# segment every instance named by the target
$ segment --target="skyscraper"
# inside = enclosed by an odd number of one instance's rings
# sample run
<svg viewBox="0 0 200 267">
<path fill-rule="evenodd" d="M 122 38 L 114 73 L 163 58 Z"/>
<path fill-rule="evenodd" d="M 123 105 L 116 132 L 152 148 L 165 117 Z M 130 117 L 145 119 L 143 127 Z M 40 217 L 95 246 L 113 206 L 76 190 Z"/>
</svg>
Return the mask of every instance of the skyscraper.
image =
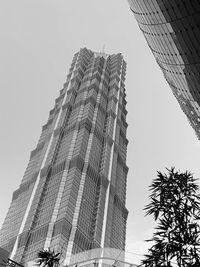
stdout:
<svg viewBox="0 0 200 267">
<path fill-rule="evenodd" d="M 19 187 L 13 194 L 12 201 L 0 233 L 0 246 L 12 253 L 10 257 L 19 262 L 24 263 L 35 259 L 38 251 L 43 248 L 50 247 L 62 252 L 64 258 L 72 254 L 98 247 L 111 247 L 121 249 L 125 248 L 126 223 L 128 212 L 125 205 L 126 199 L 126 184 L 128 168 L 126 164 L 127 141 L 126 134 L 127 125 L 126 120 L 126 96 L 124 82 L 125 78 L 126 64 L 121 54 L 108 55 L 104 53 L 97 53 L 85 48 L 75 54 L 65 83 L 49 115 L 48 121 L 43 127 L 37 146 L 31 153 L 28 165 Z"/>
<path fill-rule="evenodd" d="M 169 0 L 128 0 L 132 11 L 138 23 L 157 62 L 164 74 L 165 78 L 170 86 L 183 111 L 186 115 L 199 140 L 200 138 L 200 18 L 199 14 L 200 10 L 200 1 L 196 0 L 180 0 L 175 1 Z"/>
</svg>

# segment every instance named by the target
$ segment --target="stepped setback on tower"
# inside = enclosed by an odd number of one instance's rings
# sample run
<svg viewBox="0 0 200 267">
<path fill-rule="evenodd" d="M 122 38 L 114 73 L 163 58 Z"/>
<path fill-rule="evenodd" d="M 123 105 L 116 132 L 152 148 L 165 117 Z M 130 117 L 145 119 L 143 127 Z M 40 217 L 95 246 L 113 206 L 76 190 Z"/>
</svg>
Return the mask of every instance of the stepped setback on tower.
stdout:
<svg viewBox="0 0 200 267">
<path fill-rule="evenodd" d="M 198 0 L 128 0 L 132 11 L 138 23 L 157 62 L 164 74 L 165 78 L 170 86 L 183 111 L 186 115 L 199 140 L 200 138 L 200 1 Z"/>
<path fill-rule="evenodd" d="M 126 97 L 124 81 L 125 80 L 126 64 L 121 54 L 108 55 L 103 53 L 97 53 L 85 48 L 75 54 L 64 86 L 55 102 L 54 108 L 50 111 L 48 121 L 42 128 L 42 132 L 36 147 L 31 153 L 29 162 L 19 188 L 14 191 L 11 204 L 0 233 L 0 246 L 9 251 L 12 259 L 23 264 L 36 259 L 38 251 L 43 248 L 51 248 L 62 253 L 63 260 L 76 253 L 94 248 L 105 247 L 124 249 L 125 245 L 126 223 L 128 212 L 125 205 L 126 199 L 126 184 L 128 168 L 126 164 L 127 143 L 126 132 L 127 128 L 126 117 Z"/>
</svg>

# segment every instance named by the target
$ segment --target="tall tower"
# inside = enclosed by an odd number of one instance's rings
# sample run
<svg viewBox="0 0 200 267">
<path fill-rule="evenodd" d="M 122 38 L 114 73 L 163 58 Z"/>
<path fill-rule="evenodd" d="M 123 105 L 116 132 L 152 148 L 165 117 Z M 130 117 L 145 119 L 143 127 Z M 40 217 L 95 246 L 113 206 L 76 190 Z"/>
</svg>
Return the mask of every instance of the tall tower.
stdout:
<svg viewBox="0 0 200 267">
<path fill-rule="evenodd" d="M 108 55 L 104 53 L 97 53 L 84 48 L 75 54 L 64 86 L 55 102 L 54 108 L 50 111 L 48 121 L 42 128 L 42 132 L 36 147 L 31 153 L 28 165 L 19 187 L 14 193 L 10 207 L 0 233 L 0 245 L 11 253 L 10 257 L 19 262 L 24 263 L 36 259 L 37 252 L 41 249 L 50 247 L 62 252 L 64 258 L 72 254 L 98 247 L 109 247 L 121 249 L 125 248 L 126 223 L 128 212 L 125 206 L 126 198 L 126 184 L 128 168 L 126 164 L 127 141 L 126 134 L 127 125 L 126 120 L 126 98 L 124 82 L 125 78 L 126 64 L 121 54 Z"/>
<path fill-rule="evenodd" d="M 186 115 L 199 140 L 200 138 L 200 14 L 200 0 L 194 0 L 128 0 L 132 11 L 160 68 L 163 72 L 166 79 L 172 90 L 174 95 L 183 111 Z"/>
</svg>

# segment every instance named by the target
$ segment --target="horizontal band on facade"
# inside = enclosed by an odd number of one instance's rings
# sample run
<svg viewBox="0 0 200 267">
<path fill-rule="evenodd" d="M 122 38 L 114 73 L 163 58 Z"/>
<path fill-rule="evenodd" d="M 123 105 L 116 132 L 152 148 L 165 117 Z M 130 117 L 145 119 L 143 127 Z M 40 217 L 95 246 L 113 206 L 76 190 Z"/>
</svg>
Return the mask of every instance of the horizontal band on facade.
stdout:
<svg viewBox="0 0 200 267">
<path fill-rule="evenodd" d="M 40 228 L 33 231 L 24 231 L 21 235 L 20 233 L 18 244 L 18 248 L 23 247 L 34 244 L 35 243 L 41 240 L 46 238 L 48 230 L 48 228 L 49 224 L 46 224 L 41 227 Z"/>
<path fill-rule="evenodd" d="M 87 132 L 91 132 L 92 126 L 92 121 L 88 118 L 87 118 L 77 122 L 75 122 L 75 123 L 64 128 L 60 126 L 54 131 L 54 135 L 55 137 L 60 134 L 62 134 L 62 138 L 63 137 L 76 129 L 79 131 L 80 129 L 85 128 L 89 131 Z M 104 140 L 108 140 L 111 146 L 113 141 L 111 137 L 110 138 L 108 134 L 103 133 L 104 127 L 101 127 L 95 124 L 92 131 L 92 132 L 102 143 Z M 115 113 L 111 110 L 107 113 L 107 116 L 111 116 L 114 118 L 116 117 Z M 100 104 L 98 105 L 99 111 L 104 112 L 104 110 Z"/>
<path fill-rule="evenodd" d="M 83 158 L 78 155 L 70 160 L 70 161 L 65 160 L 53 166 L 46 166 L 41 170 L 41 174 L 40 177 L 43 178 L 49 176 L 47 177 L 51 177 L 57 175 L 57 174 L 62 172 L 65 170 L 69 170 L 75 168 L 76 168 L 80 171 L 78 172 L 82 172 L 83 170 L 84 165 L 86 164 L 87 168 L 86 171 L 86 175 L 96 182 L 96 183 L 100 181 L 100 184 L 107 188 L 108 184 L 108 180 L 105 175 L 104 175 L 97 170 L 95 170 L 92 166 L 92 165 L 87 162 L 85 162 Z"/>
<path fill-rule="evenodd" d="M 19 237 L 18 248 L 22 247 L 29 246 L 47 238 L 48 229 L 49 227 L 49 223 L 47 224 L 40 226 L 42 227 L 37 228 L 32 231 L 26 231 L 22 233 Z M 65 218 L 55 222 L 55 224 L 53 229 L 53 233 L 52 237 L 54 237 L 60 234 L 61 234 L 66 238 L 68 239 L 71 231 L 72 226 L 70 222 Z"/>
</svg>

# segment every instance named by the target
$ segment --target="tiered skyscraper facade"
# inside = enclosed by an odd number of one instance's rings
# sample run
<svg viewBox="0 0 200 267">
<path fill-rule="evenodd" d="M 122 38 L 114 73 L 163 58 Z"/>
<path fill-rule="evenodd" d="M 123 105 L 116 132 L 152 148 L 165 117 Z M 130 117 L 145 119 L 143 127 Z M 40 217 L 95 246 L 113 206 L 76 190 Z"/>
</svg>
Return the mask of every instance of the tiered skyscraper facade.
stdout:
<svg viewBox="0 0 200 267">
<path fill-rule="evenodd" d="M 200 0 L 128 0 L 132 11 L 138 23 L 157 62 L 164 74 L 165 78 L 170 86 L 183 111 L 186 115 L 191 125 L 194 129 L 198 138 L 200 139 L 200 14 Z"/>
<path fill-rule="evenodd" d="M 125 205 L 126 199 L 126 185 L 128 168 L 126 164 L 127 143 L 126 132 L 127 128 L 126 117 L 126 97 L 124 81 L 125 80 L 126 64 L 121 54 L 108 55 L 103 53 L 96 53 L 84 48 L 75 54 L 64 86 L 55 102 L 54 108 L 50 111 L 48 121 L 42 128 L 42 132 L 36 147 L 31 153 L 29 162 L 20 186 L 14 193 L 10 207 L 0 233 L 0 245 L 11 253 L 10 257 L 19 262 L 24 263 L 36 259 L 37 252 L 41 249 L 50 247 L 62 252 L 63 258 L 82 251 L 100 247 L 109 247 L 121 249 L 125 248 L 126 223 L 128 212 Z"/>
</svg>

